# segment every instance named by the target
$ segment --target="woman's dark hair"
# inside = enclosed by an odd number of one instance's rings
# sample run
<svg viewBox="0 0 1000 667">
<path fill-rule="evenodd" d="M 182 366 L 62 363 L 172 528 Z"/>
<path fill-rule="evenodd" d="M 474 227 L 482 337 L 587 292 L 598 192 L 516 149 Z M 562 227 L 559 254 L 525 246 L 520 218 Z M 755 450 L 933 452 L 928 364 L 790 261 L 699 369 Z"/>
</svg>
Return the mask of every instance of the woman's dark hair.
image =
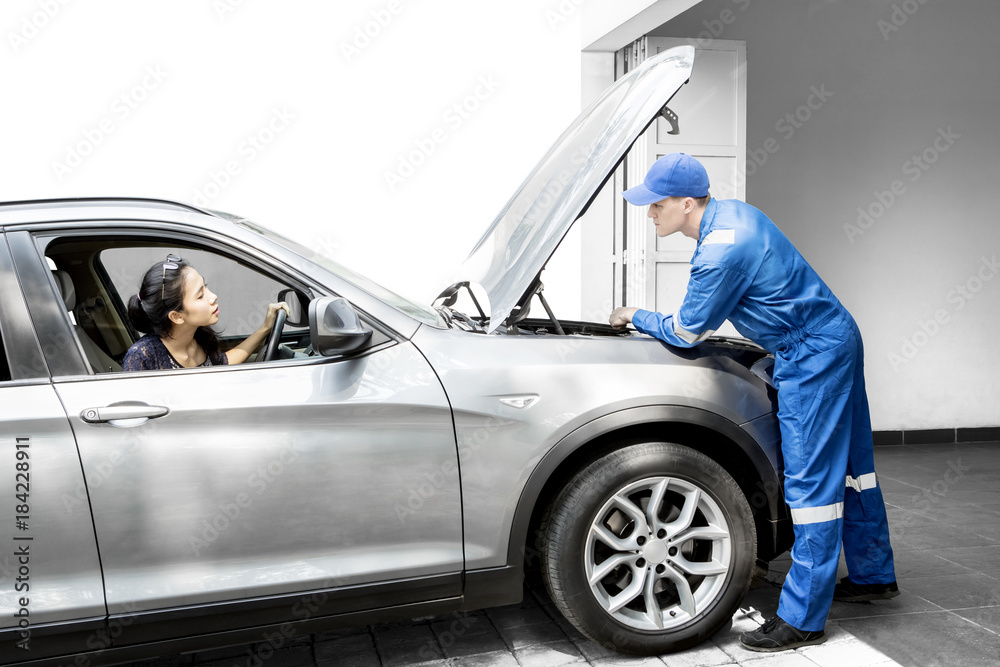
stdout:
<svg viewBox="0 0 1000 667">
<path fill-rule="evenodd" d="M 166 261 L 156 263 L 149 268 L 143 278 L 138 293 L 130 297 L 128 304 L 128 316 L 134 328 L 141 332 L 164 337 L 169 334 L 173 324 L 169 317 L 171 311 L 183 312 L 183 273 L 189 266 L 184 260 L 169 254 Z M 209 326 L 200 326 L 195 333 L 195 339 L 210 356 L 218 352 L 220 344 L 216 333 Z"/>
</svg>

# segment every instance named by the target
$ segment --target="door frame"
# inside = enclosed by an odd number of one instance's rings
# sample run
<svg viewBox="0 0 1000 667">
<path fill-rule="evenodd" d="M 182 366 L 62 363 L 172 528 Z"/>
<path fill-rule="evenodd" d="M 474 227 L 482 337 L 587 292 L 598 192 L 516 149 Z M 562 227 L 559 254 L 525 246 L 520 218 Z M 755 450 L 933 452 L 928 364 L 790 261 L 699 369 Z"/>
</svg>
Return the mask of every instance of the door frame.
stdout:
<svg viewBox="0 0 1000 667">
<path fill-rule="evenodd" d="M 657 157 L 668 152 L 683 152 L 690 155 L 731 158 L 736 161 L 736 182 L 730 185 L 735 198 L 745 202 L 746 196 L 745 161 L 746 149 L 746 42 L 739 40 L 699 40 L 645 36 L 619 52 L 624 66 L 634 65 L 664 49 L 682 45 L 690 45 L 696 47 L 695 64 L 692 77 L 697 76 L 698 51 L 733 51 L 737 57 L 736 102 L 736 142 L 730 146 L 711 144 L 662 144 L 657 142 L 657 122 L 653 123 L 632 147 L 626 159 L 622 189 L 615 194 L 620 197 L 625 188 L 641 183 L 644 176 Z M 689 263 L 694 250 L 658 250 L 655 229 L 648 223 L 646 207 L 623 206 L 614 208 L 617 217 L 615 227 L 623 232 L 620 274 L 623 278 L 622 293 L 628 304 L 654 311 L 658 310 L 656 294 L 656 272 L 657 262 Z"/>
</svg>

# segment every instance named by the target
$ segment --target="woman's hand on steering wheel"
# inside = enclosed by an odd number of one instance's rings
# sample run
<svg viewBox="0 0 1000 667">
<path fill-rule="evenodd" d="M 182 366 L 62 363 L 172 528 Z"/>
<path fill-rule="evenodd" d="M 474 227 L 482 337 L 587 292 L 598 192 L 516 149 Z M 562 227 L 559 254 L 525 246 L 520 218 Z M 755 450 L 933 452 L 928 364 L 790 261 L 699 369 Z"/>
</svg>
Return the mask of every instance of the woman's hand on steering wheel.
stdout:
<svg viewBox="0 0 1000 667">
<path fill-rule="evenodd" d="M 258 361 L 269 361 L 277 358 L 278 350 L 282 329 L 289 313 L 288 305 L 284 302 L 270 303 L 261 330 L 269 331 L 264 341 L 262 350 L 258 354 Z"/>
<path fill-rule="evenodd" d="M 279 309 L 285 310 L 286 316 L 290 314 L 289 307 L 286 302 L 269 303 L 264 322 L 261 328 L 269 331 L 273 328 L 277 313 Z"/>
</svg>

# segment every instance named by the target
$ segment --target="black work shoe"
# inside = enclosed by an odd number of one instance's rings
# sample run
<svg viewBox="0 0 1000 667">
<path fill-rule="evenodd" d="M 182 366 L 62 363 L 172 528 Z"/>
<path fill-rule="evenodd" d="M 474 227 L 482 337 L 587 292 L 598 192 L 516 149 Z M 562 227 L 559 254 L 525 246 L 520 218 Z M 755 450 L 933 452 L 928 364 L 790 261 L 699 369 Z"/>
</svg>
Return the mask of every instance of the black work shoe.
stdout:
<svg viewBox="0 0 1000 667">
<path fill-rule="evenodd" d="M 824 631 L 807 632 L 799 630 L 788 624 L 779 617 L 775 616 L 766 622 L 755 631 L 741 633 L 740 640 L 745 648 L 753 651 L 764 652 L 772 652 L 786 650 L 808 645 L 821 644 L 827 640 Z"/>
<path fill-rule="evenodd" d="M 896 597 L 900 594 L 896 581 L 886 584 L 859 584 L 852 581 L 848 577 L 844 577 L 834 588 L 834 601 L 855 602 L 889 599 Z"/>
</svg>

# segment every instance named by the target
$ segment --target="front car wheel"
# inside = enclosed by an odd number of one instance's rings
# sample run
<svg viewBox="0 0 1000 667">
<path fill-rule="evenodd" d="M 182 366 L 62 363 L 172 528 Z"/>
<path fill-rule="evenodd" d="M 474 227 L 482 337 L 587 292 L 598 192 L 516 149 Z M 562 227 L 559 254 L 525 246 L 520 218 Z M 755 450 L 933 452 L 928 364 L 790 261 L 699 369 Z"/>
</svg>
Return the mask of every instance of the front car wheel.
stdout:
<svg viewBox="0 0 1000 667">
<path fill-rule="evenodd" d="M 561 612 L 583 633 L 601 644 L 625 653 L 654 654 L 679 650 L 702 642 L 729 622 L 749 588 L 756 556 L 756 536 L 752 515 L 741 489 L 718 463 L 687 447 L 668 443 L 642 443 L 618 449 L 593 462 L 571 479 L 552 502 L 543 521 L 543 573 L 549 592 Z"/>
</svg>

